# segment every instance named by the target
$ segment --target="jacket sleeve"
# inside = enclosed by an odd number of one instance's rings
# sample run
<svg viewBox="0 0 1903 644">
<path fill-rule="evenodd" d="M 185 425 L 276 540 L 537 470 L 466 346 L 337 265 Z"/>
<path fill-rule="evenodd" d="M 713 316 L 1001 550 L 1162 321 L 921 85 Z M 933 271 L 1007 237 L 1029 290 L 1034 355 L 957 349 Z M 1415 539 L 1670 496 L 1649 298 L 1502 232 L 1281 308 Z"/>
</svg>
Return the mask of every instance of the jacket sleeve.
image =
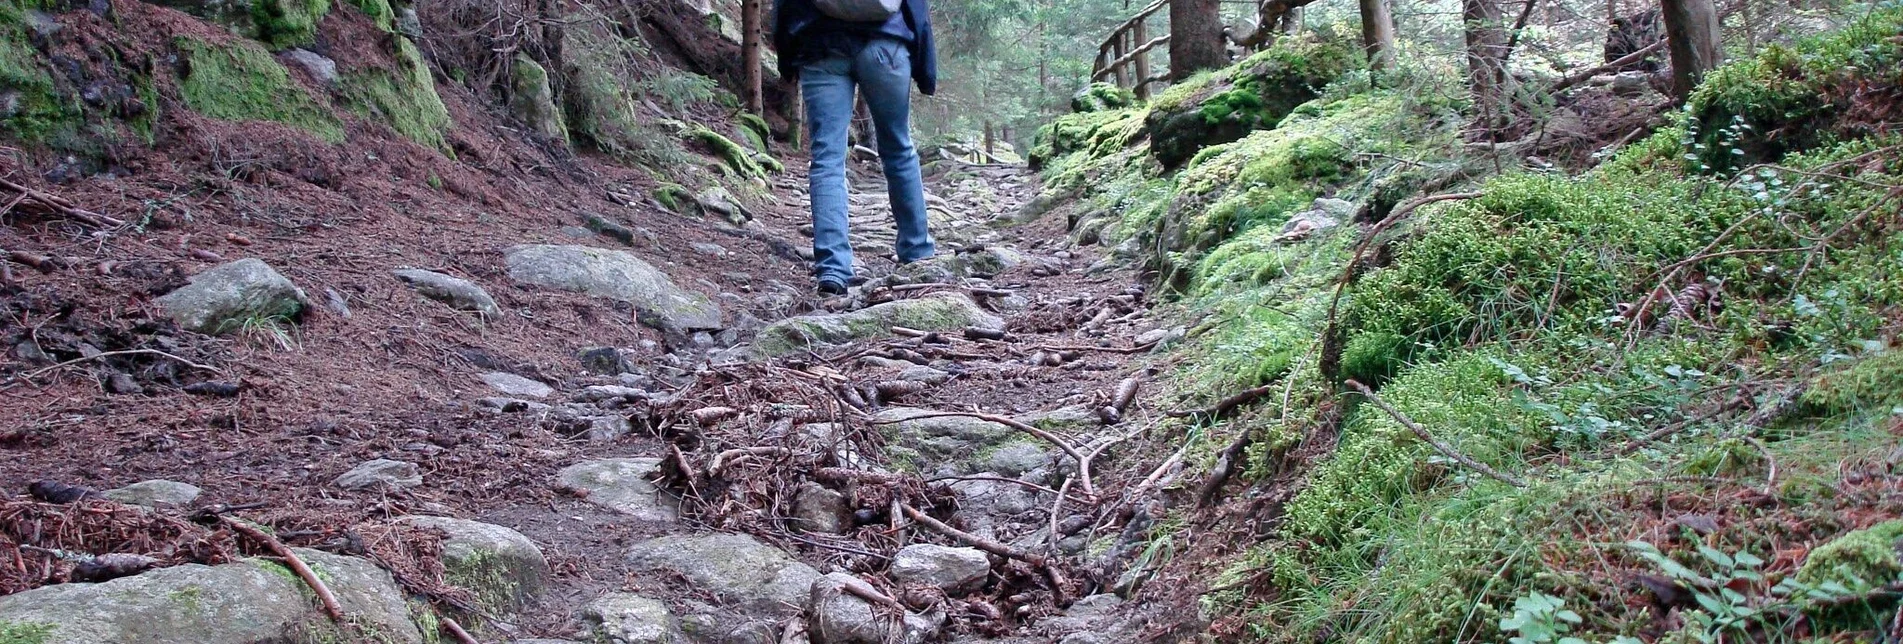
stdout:
<svg viewBox="0 0 1903 644">
<path fill-rule="evenodd" d="M 937 84 L 937 68 L 934 42 L 929 10 L 926 0 L 906 0 L 904 7 L 910 13 L 913 22 L 914 40 L 911 54 L 913 78 L 922 94 L 931 95 L 936 94 Z"/>
</svg>

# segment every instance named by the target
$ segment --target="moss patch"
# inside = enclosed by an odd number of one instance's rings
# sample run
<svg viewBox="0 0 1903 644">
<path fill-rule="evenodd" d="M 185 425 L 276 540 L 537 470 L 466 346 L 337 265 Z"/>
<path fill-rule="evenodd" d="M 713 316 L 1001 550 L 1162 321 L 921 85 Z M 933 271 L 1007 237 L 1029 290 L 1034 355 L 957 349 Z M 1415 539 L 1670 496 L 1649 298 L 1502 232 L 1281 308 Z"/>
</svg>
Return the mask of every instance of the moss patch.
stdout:
<svg viewBox="0 0 1903 644">
<path fill-rule="evenodd" d="M 1899 541 L 1903 539 L 1903 520 L 1892 520 L 1845 534 L 1811 551 L 1804 564 L 1797 573 L 1797 579 L 1810 585 L 1833 581 L 1858 591 L 1882 586 L 1898 580 L 1903 573 L 1903 561 L 1898 552 Z"/>
<path fill-rule="evenodd" d="M 55 627 L 50 624 L 19 622 L 0 620 L 0 644 L 43 644 L 50 636 Z"/>
<path fill-rule="evenodd" d="M 445 133 L 452 124 L 447 109 L 436 92 L 432 76 L 419 51 L 405 38 L 396 38 L 398 49 L 394 69 L 374 67 L 345 73 L 341 79 L 342 91 L 349 99 L 352 110 L 362 115 L 386 123 L 403 136 L 422 145 L 446 152 Z"/>
<path fill-rule="evenodd" d="M 696 125 L 688 129 L 686 137 L 708 149 L 729 170 L 739 177 L 746 179 L 765 179 L 767 172 L 752 156 L 746 149 L 727 137 L 703 126 Z"/>
<path fill-rule="evenodd" d="M 295 47 L 314 41 L 318 24 L 330 9 L 330 0 L 256 0 L 252 7 L 251 17 L 254 29 L 252 36 L 276 49 Z"/>
<path fill-rule="evenodd" d="M 62 96 L 52 77 L 41 64 L 39 51 L 31 45 L 27 33 L 25 11 L 11 2 L 0 2 L 0 116 L 0 121 L 8 131 L 25 141 L 38 142 L 73 136 L 83 124 L 81 107 L 69 97 Z"/>
<path fill-rule="evenodd" d="M 241 41 L 223 45 L 181 37 L 175 42 L 187 67 L 179 86 L 186 106 L 208 117 L 232 121 L 259 120 L 278 122 L 305 130 L 330 143 L 341 143 L 344 138 L 342 125 L 329 110 L 315 99 L 299 84 L 291 80 L 285 68 L 259 45 Z"/>
</svg>

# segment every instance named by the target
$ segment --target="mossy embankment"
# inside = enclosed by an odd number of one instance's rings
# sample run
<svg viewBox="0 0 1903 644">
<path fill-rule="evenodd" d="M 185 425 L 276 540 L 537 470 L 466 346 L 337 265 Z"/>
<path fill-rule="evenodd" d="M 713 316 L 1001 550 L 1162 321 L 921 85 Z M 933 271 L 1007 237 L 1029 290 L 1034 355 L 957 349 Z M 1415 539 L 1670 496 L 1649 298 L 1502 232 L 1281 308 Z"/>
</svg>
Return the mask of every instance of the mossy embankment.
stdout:
<svg viewBox="0 0 1903 644">
<path fill-rule="evenodd" d="M 1707 641 L 1768 633 L 1857 639 L 1888 623 L 1897 602 L 1875 589 L 1902 581 L 1892 552 L 1859 544 L 1889 534 L 1903 483 L 1891 473 L 1902 427 L 1903 335 L 1903 156 L 1895 106 L 1880 99 L 1901 85 L 1903 9 L 1889 7 L 1830 33 L 1721 68 L 1662 129 L 1579 175 L 1516 168 L 1515 159 L 1475 158 L 1456 141 L 1457 114 L 1456 89 L 1426 72 L 1375 75 L 1346 69 L 1321 82 L 1293 75 L 1252 85 L 1252 94 L 1301 97 L 1301 103 L 1228 141 L 1158 154 L 1157 110 L 1224 110 L 1220 91 L 1174 90 L 1151 104 L 1070 114 L 1044 129 L 1034 153 L 1047 178 L 1045 206 L 1069 215 L 1077 241 L 1117 246 L 1116 254 L 1152 269 L 1173 310 L 1199 321 L 1167 388 L 1188 407 L 1265 384 L 1278 390 L 1228 420 L 1167 423 L 1150 438 L 1170 449 L 1191 441 L 1190 462 L 1207 471 L 1225 444 L 1245 445 L 1240 499 L 1273 499 L 1262 539 L 1211 529 L 1149 538 L 1221 540 L 1194 549 L 1210 558 L 1172 564 L 1217 573 L 1196 603 L 1219 637 L 1253 641 L 1500 642 L 1552 622 L 1585 641 Z M 1211 77 L 1235 79 L 1266 58 L 1288 69 L 1331 69 L 1305 59 L 1327 43 L 1307 42 L 1268 51 Z M 1426 444 L 1408 424 L 1505 476 L 1496 479 Z M 1443 194 L 1376 230 L 1398 203 Z M 1351 382 L 1369 385 L 1398 415 L 1354 392 Z"/>
</svg>

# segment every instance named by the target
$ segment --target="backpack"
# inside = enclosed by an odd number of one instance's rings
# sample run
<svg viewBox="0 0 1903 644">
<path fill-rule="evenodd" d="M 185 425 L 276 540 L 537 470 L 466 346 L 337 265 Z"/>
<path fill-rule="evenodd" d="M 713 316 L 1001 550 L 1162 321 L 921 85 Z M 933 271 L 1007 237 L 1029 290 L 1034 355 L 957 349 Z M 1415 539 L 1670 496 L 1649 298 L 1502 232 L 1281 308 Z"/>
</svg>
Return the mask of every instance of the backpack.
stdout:
<svg viewBox="0 0 1903 644">
<path fill-rule="evenodd" d="M 824 15 L 845 22 L 882 23 L 901 10 L 902 0 L 814 0 L 815 7 Z"/>
</svg>

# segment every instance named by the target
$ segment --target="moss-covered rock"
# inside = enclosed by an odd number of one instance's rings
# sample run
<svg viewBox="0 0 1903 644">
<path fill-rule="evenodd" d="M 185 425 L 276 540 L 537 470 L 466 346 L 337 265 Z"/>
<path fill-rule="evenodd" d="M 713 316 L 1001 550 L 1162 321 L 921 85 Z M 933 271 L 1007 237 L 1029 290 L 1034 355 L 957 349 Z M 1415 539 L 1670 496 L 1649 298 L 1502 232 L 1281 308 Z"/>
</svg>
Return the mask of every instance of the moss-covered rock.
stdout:
<svg viewBox="0 0 1903 644">
<path fill-rule="evenodd" d="M 1144 136 L 1144 111 L 1139 109 L 1086 112 L 1062 116 L 1037 131 L 1027 160 L 1033 169 L 1046 169 L 1055 158 L 1082 152 L 1091 157 L 1104 157 L 1122 151 Z"/>
<path fill-rule="evenodd" d="M 317 25 L 331 9 L 330 0 L 155 0 L 154 4 L 173 8 L 226 27 L 235 34 L 260 41 L 276 50 L 307 44 L 315 40 Z"/>
<path fill-rule="evenodd" d="M 342 125 L 327 107 L 314 98 L 299 84 L 291 80 L 287 71 L 271 54 L 255 43 L 240 41 L 222 44 L 181 37 L 175 41 L 183 63 L 179 91 L 188 107 L 208 117 L 225 120 L 258 120 L 278 122 L 305 130 L 330 143 L 341 143 L 344 137 Z"/>
<path fill-rule="evenodd" d="M 511 112 L 541 138 L 567 144 L 567 128 L 557 107 L 546 69 L 525 53 L 518 52 L 514 60 L 514 75 L 510 103 Z"/>
<path fill-rule="evenodd" d="M 1863 590 L 1883 586 L 1903 579 L 1903 555 L 1898 548 L 1903 545 L 1903 520 L 1891 520 L 1860 530 L 1849 532 L 1813 549 L 1796 575 L 1798 581 L 1813 585 L 1828 582 L 1836 582 L 1854 590 Z"/>
<path fill-rule="evenodd" d="M 403 136 L 424 146 L 439 150 L 448 150 L 445 136 L 452 123 L 447 109 L 436 90 L 432 75 L 419 50 L 407 38 L 393 37 L 396 47 L 396 54 L 391 66 L 372 66 L 343 73 L 340 84 L 353 112 L 386 124 Z"/>
<path fill-rule="evenodd" d="M 74 98 L 61 92 L 44 65 L 40 53 L 30 40 L 28 21 L 35 19 L 27 10 L 11 2 L 0 2 L 0 125 L 11 134 L 27 141 L 42 141 L 72 135 L 82 124 L 82 108 Z"/>
<path fill-rule="evenodd" d="M 1107 111 L 1128 108 L 1137 105 L 1137 100 L 1133 92 L 1111 83 L 1094 82 L 1081 89 L 1072 97 L 1071 108 L 1073 112 L 1081 113 Z"/>
<path fill-rule="evenodd" d="M 1000 329 L 1004 321 L 982 309 L 968 297 L 958 292 L 889 302 L 846 313 L 806 315 L 786 319 L 762 328 L 754 342 L 754 350 L 767 356 L 777 356 L 795 352 L 816 344 L 828 343 L 833 344 L 865 339 L 890 337 L 894 326 L 926 331 L 956 331 L 971 326 Z"/>
<path fill-rule="evenodd" d="M 440 530 L 445 534 L 442 553 L 446 581 L 475 594 L 480 608 L 494 614 L 506 614 L 521 606 L 547 583 L 548 565 L 541 550 L 521 533 L 503 526 L 446 517 L 410 516 L 399 520 L 403 524 Z"/>
<path fill-rule="evenodd" d="M 740 178 L 751 180 L 756 179 L 764 180 L 768 173 L 748 150 L 731 139 L 709 128 L 697 125 L 688 129 L 686 135 L 688 139 L 701 145 L 714 155 L 729 170 Z"/>
<path fill-rule="evenodd" d="M 1816 377 L 1802 395 L 1800 401 L 1820 414 L 1868 413 L 1873 412 L 1880 415 L 1893 413 L 1893 409 L 1903 405 L 1903 348 L 1891 347 L 1881 353 L 1853 361 L 1846 365 L 1832 369 Z"/>
<path fill-rule="evenodd" d="M 299 642 L 369 641 L 396 644 L 419 643 L 424 639 L 409 619 L 403 593 L 388 572 L 365 560 L 300 549 L 295 552 L 327 583 L 352 624 L 337 626 L 323 616 L 309 587 L 281 564 L 257 559 L 215 566 L 191 564 L 165 568 L 97 584 L 58 584 L 0 597 L 0 643 L 95 644 L 102 642 Z"/>
<path fill-rule="evenodd" d="M 1171 88 L 1153 102 L 1145 123 L 1153 154 L 1166 167 L 1178 166 L 1208 146 L 1235 141 L 1257 129 L 1272 128 L 1299 105 L 1318 97 L 1322 88 L 1354 65 L 1353 49 L 1346 42 L 1309 36 L 1282 39 L 1274 46 L 1238 64 Z"/>
</svg>

